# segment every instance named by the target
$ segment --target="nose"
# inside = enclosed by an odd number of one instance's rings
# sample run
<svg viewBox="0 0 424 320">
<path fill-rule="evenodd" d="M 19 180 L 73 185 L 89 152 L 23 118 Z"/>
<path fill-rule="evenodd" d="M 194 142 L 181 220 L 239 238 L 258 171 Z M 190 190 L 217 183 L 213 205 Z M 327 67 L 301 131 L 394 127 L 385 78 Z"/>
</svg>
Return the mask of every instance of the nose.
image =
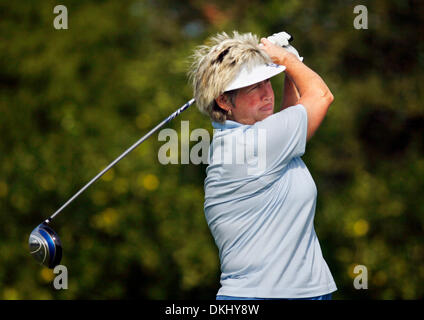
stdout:
<svg viewBox="0 0 424 320">
<path fill-rule="evenodd" d="M 270 80 L 268 79 L 269 80 L 265 80 L 262 87 L 263 88 L 262 97 L 264 100 L 268 101 L 272 101 L 273 96 L 274 94 L 272 86 Z"/>
</svg>

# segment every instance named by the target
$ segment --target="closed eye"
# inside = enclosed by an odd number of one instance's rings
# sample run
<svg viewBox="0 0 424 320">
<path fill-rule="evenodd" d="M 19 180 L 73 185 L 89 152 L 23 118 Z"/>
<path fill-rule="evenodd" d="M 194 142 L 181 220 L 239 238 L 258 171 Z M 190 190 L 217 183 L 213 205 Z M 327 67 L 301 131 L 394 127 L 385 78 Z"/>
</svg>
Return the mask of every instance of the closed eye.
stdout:
<svg viewBox="0 0 424 320">
<path fill-rule="evenodd" d="M 270 82 L 270 79 L 265 79 L 267 80 L 264 80 L 256 84 L 251 88 L 247 91 L 250 92 L 262 86 L 263 85 L 268 84 L 266 83 Z"/>
<path fill-rule="evenodd" d="M 248 91 L 250 92 L 254 90 L 255 89 L 260 87 L 260 83 L 255 85 Z"/>
</svg>

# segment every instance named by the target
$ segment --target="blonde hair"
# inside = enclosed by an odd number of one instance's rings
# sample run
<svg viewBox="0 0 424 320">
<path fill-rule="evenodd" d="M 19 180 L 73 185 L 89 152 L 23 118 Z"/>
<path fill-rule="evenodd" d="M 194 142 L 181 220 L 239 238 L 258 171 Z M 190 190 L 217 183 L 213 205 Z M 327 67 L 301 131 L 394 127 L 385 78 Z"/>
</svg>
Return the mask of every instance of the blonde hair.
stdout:
<svg viewBox="0 0 424 320">
<path fill-rule="evenodd" d="M 208 115 L 212 121 L 223 122 L 227 119 L 227 113 L 216 104 L 215 99 L 221 95 L 236 76 L 243 65 L 250 69 L 260 64 L 272 62 L 268 55 L 257 47 L 259 43 L 258 37 L 250 33 L 240 34 L 234 30 L 232 38 L 224 32 L 210 38 L 207 43 L 196 48 L 191 58 L 192 60 L 190 69 L 188 73 L 190 81 L 193 87 L 194 95 L 198 109 L 204 114 Z"/>
</svg>

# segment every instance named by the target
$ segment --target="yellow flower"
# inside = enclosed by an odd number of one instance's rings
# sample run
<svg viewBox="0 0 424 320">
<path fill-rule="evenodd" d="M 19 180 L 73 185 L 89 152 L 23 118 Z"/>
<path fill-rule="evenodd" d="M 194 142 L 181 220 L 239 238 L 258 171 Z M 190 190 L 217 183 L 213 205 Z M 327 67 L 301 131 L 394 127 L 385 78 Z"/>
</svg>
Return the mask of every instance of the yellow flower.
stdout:
<svg viewBox="0 0 424 320">
<path fill-rule="evenodd" d="M 112 232 L 115 228 L 117 225 L 119 216 L 117 211 L 112 208 L 108 208 L 105 210 L 93 217 L 92 224 L 93 222 L 94 227 L 108 232 Z"/>
<path fill-rule="evenodd" d="M 46 268 L 42 268 L 40 272 L 40 275 L 43 281 L 46 281 L 44 282 L 48 283 L 52 282 L 55 276 L 53 272 L 53 270 Z"/>
<path fill-rule="evenodd" d="M 159 185 L 159 179 L 153 174 L 147 174 L 147 175 L 139 177 L 139 184 L 141 184 L 146 190 L 153 191 L 157 189 Z"/>
<path fill-rule="evenodd" d="M 369 228 L 369 224 L 366 220 L 362 219 L 360 219 L 355 222 L 353 226 L 354 235 L 359 237 L 364 235 L 368 232 Z"/>
</svg>

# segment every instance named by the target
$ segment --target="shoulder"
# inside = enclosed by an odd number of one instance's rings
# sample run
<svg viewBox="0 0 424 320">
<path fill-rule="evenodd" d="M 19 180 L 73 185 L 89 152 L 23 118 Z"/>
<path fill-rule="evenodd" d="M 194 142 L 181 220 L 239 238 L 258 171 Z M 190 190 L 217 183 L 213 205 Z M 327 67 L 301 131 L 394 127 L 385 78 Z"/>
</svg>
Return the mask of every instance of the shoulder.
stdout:
<svg viewBox="0 0 424 320">
<path fill-rule="evenodd" d="M 285 108 L 285 109 L 275 113 L 271 115 L 265 119 L 254 124 L 258 127 L 263 127 L 267 128 L 274 127 L 277 129 L 282 129 L 285 127 L 292 127 L 292 126 L 307 120 L 307 112 L 305 108 L 302 104 L 298 104 L 293 106 Z"/>
</svg>

